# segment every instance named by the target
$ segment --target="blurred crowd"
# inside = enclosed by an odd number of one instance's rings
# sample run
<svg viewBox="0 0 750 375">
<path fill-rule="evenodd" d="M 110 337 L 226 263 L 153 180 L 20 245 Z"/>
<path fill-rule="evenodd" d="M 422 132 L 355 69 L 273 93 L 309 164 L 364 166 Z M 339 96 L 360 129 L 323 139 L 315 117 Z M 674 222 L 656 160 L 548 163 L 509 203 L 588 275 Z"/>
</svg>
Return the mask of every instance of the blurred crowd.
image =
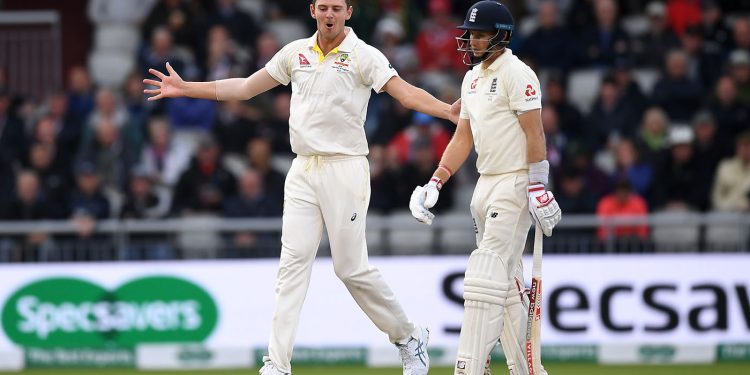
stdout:
<svg viewBox="0 0 750 375">
<path fill-rule="evenodd" d="M 276 217 L 282 214 L 284 177 L 292 156 L 288 136 L 290 88 L 280 87 L 248 102 L 218 102 L 185 98 L 146 102 L 142 82 L 151 67 L 163 71 L 167 60 L 185 80 L 212 80 L 249 75 L 260 68 L 287 42 L 312 35 L 315 26 L 307 2 L 287 0 L 141 0 L 135 1 L 89 0 L 88 19 L 96 30 L 116 25 L 139 35 L 129 55 L 133 67 L 119 79 L 93 65 L 72 67 L 66 74 L 66 87 L 37 102 L 8 90 L 0 73 L 0 219 L 16 221 L 73 218 L 82 237 L 90 236 L 96 221 L 109 218 L 162 219 L 172 217 Z M 642 215 L 659 211 L 748 211 L 750 207 L 750 0 L 528 0 L 506 2 L 517 19 L 510 49 L 536 70 L 543 84 L 543 120 L 553 177 L 551 186 L 565 214 Z M 404 78 L 450 103 L 460 96 L 460 83 L 467 69 L 456 51 L 457 26 L 474 0 L 353 0 L 354 15 L 349 23 L 359 36 L 381 50 Z M 371 210 L 385 214 L 405 208 L 412 188 L 428 180 L 451 136 L 454 125 L 423 114 L 410 112 L 387 95 L 372 95 L 365 127 L 370 143 L 372 190 Z M 469 164 L 445 189 L 436 210 L 467 209 L 455 203 L 466 201 L 476 177 Z M 648 236 L 648 228 L 637 227 L 622 234 Z M 44 234 L 28 240 L 44 243 Z M 235 241 L 253 241 L 240 235 Z"/>
</svg>

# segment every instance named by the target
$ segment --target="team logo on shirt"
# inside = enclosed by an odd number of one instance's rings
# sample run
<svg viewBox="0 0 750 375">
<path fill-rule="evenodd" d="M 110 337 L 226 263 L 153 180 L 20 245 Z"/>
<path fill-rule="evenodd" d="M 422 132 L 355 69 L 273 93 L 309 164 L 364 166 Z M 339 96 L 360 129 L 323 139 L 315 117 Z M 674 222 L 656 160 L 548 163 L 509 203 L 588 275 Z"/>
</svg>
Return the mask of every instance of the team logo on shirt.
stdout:
<svg viewBox="0 0 750 375">
<path fill-rule="evenodd" d="M 340 73 L 345 73 L 350 72 L 349 64 L 352 62 L 348 53 L 342 53 L 334 59 L 333 63 L 331 67 Z"/>
<path fill-rule="evenodd" d="M 496 93 L 497 91 L 497 78 L 493 78 L 492 83 L 491 81 L 490 93 Z"/>
<path fill-rule="evenodd" d="M 526 87 L 525 95 L 528 97 L 534 96 L 538 93 L 536 91 L 531 84 L 528 84 Z"/>
<path fill-rule="evenodd" d="M 349 66 L 348 61 L 349 63 L 349 55 L 345 53 L 338 56 L 338 57 L 334 63 L 335 64 L 340 66 L 347 67 Z"/>
<path fill-rule="evenodd" d="M 300 53 L 299 55 L 298 53 L 300 67 L 310 67 L 311 65 L 307 58 L 306 58 L 304 54 Z"/>
</svg>

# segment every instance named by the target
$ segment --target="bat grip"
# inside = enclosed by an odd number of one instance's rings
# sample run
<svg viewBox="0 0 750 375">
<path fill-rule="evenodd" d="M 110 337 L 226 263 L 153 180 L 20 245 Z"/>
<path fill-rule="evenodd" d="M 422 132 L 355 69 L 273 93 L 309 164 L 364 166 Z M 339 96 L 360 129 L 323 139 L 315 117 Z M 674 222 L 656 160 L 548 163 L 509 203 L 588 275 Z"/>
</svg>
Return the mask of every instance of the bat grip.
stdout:
<svg viewBox="0 0 750 375">
<path fill-rule="evenodd" d="M 542 262 L 543 248 L 543 238 L 544 236 L 541 227 L 537 224 L 535 227 L 535 236 L 534 243 L 533 258 L 532 277 L 541 277 Z"/>
</svg>

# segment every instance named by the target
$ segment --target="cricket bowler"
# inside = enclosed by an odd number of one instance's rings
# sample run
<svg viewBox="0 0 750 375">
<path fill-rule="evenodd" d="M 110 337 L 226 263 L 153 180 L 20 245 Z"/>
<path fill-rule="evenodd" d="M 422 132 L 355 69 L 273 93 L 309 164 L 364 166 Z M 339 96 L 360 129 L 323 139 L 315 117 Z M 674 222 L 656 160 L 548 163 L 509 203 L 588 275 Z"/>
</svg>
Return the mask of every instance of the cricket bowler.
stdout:
<svg viewBox="0 0 750 375">
<path fill-rule="evenodd" d="M 477 248 L 469 257 L 464 283 L 465 308 L 454 375 L 481 375 L 490 369 L 486 365 L 491 350 L 500 338 L 511 375 L 528 374 L 525 341 L 527 312 L 524 302 L 521 258 L 532 217 L 548 237 L 561 217 L 561 211 L 552 193 L 546 190 L 549 172 L 541 115 L 541 94 L 539 81 L 534 72 L 508 49 L 515 23 L 509 10 L 497 1 L 486 0 L 477 3 L 469 9 L 463 24 L 458 27 L 466 33 L 457 39 L 466 64 L 474 67 L 464 77 L 461 94 L 462 106 L 456 131 L 430 181 L 414 190 L 410 202 L 410 210 L 417 220 L 429 225 L 435 216 L 428 210 L 437 202 L 441 188 L 467 159 L 473 145 L 478 154 L 477 169 L 480 174 L 471 202 L 470 210 L 476 227 Z"/>
<path fill-rule="evenodd" d="M 423 375 L 428 373 L 429 361 L 427 350 L 429 331 L 412 323 L 378 270 L 369 264 L 365 233 L 365 225 L 371 191 L 364 124 L 371 91 L 386 92 L 408 108 L 457 123 L 460 104 L 449 105 L 402 80 L 382 53 L 359 39 L 353 30 L 344 24 L 352 15 L 351 0 L 313 0 L 309 6 L 311 16 L 317 22 L 317 31 L 312 37 L 292 42 L 284 47 L 261 69 L 249 77 L 206 82 L 186 82 L 167 64 L 168 75 L 150 70 L 160 81 L 148 79 L 143 82 L 156 88 L 143 91 L 153 95 L 149 100 L 182 96 L 219 100 L 247 100 L 279 85 L 292 85 L 291 112 L 289 121 L 291 148 L 296 155 L 285 182 L 281 256 L 276 285 L 276 302 L 267 356 L 260 371 L 261 375 L 290 374 L 293 346 L 303 303 L 307 293 L 313 264 L 325 223 L 330 240 L 331 254 L 335 272 L 357 303 L 372 321 L 400 350 L 404 375 Z"/>
</svg>

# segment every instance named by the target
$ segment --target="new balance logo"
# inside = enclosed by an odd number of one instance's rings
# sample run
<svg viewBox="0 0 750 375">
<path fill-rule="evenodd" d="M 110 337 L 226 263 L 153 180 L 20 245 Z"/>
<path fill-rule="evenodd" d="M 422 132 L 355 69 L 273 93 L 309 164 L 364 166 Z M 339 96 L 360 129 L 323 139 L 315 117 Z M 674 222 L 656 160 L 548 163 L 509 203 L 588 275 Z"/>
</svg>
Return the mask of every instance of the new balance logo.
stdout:
<svg viewBox="0 0 750 375">
<path fill-rule="evenodd" d="M 469 20 L 471 22 L 476 22 L 476 17 L 478 12 L 478 8 L 473 8 L 475 9 L 472 9 Z"/>
</svg>

